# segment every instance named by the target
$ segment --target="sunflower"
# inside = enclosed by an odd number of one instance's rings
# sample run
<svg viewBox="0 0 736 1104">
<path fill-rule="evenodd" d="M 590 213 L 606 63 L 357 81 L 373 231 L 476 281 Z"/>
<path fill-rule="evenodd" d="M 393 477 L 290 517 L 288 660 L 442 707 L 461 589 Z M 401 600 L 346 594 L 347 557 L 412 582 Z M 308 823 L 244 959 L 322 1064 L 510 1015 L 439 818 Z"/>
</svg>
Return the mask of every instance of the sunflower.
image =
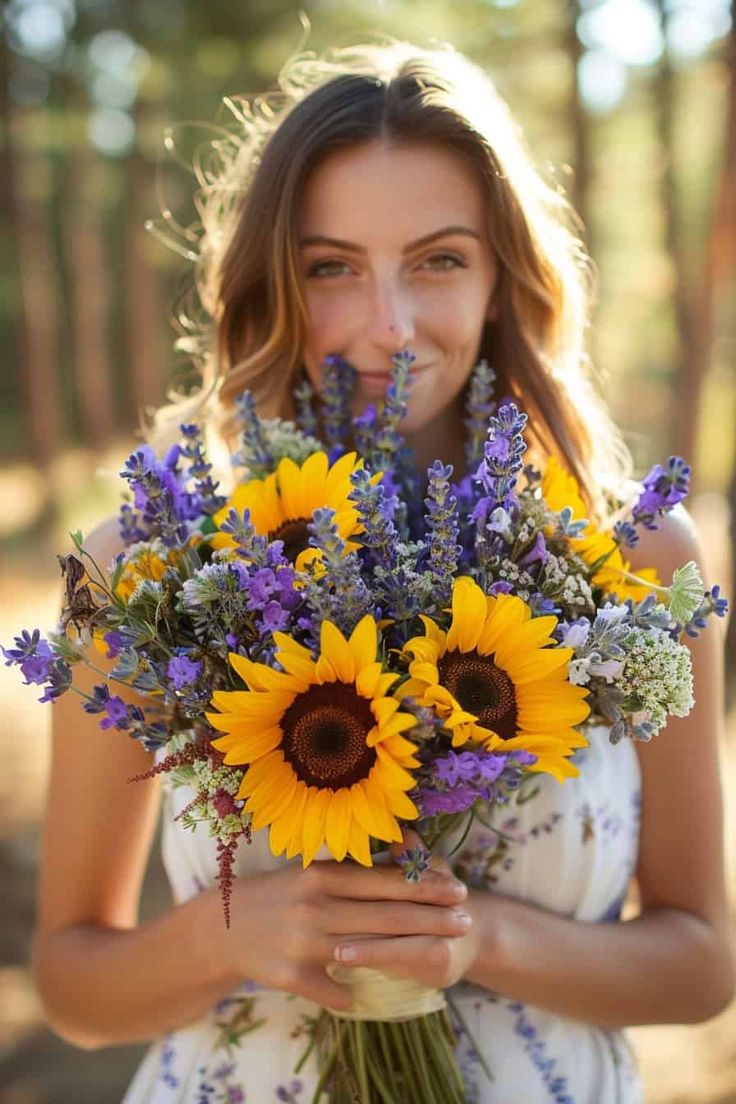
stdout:
<svg viewBox="0 0 736 1104">
<path fill-rule="evenodd" d="M 284 553 L 299 571 L 305 571 L 308 562 L 321 559 L 321 551 L 310 546 L 308 524 L 316 508 L 325 507 L 335 510 L 335 523 L 348 553 L 360 546 L 350 538 L 364 531 L 355 506 L 349 499 L 352 488 L 350 477 L 353 471 L 363 467 L 363 461 L 353 452 L 344 454 L 330 468 L 327 454 L 323 450 L 311 454 L 301 466 L 287 456 L 280 460 L 275 471 L 264 479 L 252 479 L 239 485 L 224 507 L 213 516 L 214 523 L 219 527 L 233 508 L 240 513 L 247 509 L 256 532 L 273 540 L 283 540 Z M 233 537 L 220 531 L 210 540 L 213 548 L 228 548 L 236 546 Z M 383 473 L 378 473 L 371 481 L 377 482 Z"/>
<path fill-rule="evenodd" d="M 212 741 L 214 747 L 225 753 L 225 764 L 248 764 L 238 796 L 247 799 L 244 811 L 252 813 L 254 831 L 270 824 L 269 842 L 273 854 L 301 855 L 306 868 L 324 842 L 338 862 L 349 852 L 360 864 L 372 865 L 369 838 L 399 842 L 403 836 L 395 818 L 416 819 L 419 811 L 406 794 L 416 783 L 408 768 L 419 766 L 414 744 L 400 734 L 416 724 L 415 716 L 400 711 L 397 699 L 387 694 L 399 675 L 385 672 L 376 658 L 378 628 L 374 619 L 366 614 L 347 640 L 335 624 L 325 620 L 321 626 L 320 653 L 315 661 L 308 649 L 286 634 L 275 631 L 276 657 L 284 672 L 230 652 L 231 665 L 248 686 L 248 691 L 216 691 L 211 702 L 222 712 L 205 714 L 213 727 L 227 734 Z"/>
<path fill-rule="evenodd" d="M 631 564 L 624 559 L 620 548 L 612 536 L 595 528 L 590 521 L 582 535 L 569 541 L 571 549 L 587 563 L 592 564 L 604 554 L 610 554 L 604 564 L 592 577 L 591 582 L 606 593 L 615 595 L 622 601 L 629 597 L 638 603 L 651 591 L 648 584 L 661 585 L 661 581 L 655 568 L 638 569 L 635 573 L 642 583 L 636 583 L 626 577 L 626 573 L 631 573 Z M 573 510 L 573 520 L 587 518 L 587 512 L 576 480 L 561 464 L 555 456 L 550 456 L 542 480 L 542 497 L 551 511 L 559 512 L 567 505 Z"/>
<path fill-rule="evenodd" d="M 516 595 L 487 596 L 469 576 L 458 577 L 453 587 L 451 624 L 445 633 L 430 617 L 420 615 L 427 635 L 410 639 L 402 650 L 411 659 L 408 679 L 396 690 L 401 699 L 410 694 L 426 706 L 434 708 L 452 734 L 453 747 L 472 739 L 490 751 L 522 749 L 538 756 L 532 770 L 548 772 L 560 780 L 580 773 L 567 759 L 575 749 L 586 746 L 587 740 L 572 727 L 588 718 L 590 708 L 584 700 L 586 689 L 569 683 L 566 672 L 573 649 L 558 647 L 550 634 L 558 622 L 554 615 L 533 618 L 529 606 Z"/>
</svg>

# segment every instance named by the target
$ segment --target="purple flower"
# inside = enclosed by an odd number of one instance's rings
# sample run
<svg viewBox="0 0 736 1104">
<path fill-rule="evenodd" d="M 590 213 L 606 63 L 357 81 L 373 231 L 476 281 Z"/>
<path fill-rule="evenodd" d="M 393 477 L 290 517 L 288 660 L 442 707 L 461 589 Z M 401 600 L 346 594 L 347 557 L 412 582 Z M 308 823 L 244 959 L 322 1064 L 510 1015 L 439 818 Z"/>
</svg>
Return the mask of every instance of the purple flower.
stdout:
<svg viewBox="0 0 736 1104">
<path fill-rule="evenodd" d="M 123 634 L 115 629 L 105 633 L 103 638 L 108 647 L 108 651 L 106 655 L 107 660 L 117 658 L 125 647 L 125 638 Z"/>
<path fill-rule="evenodd" d="M 112 727 L 123 728 L 127 727 L 128 717 L 128 706 L 120 696 L 110 696 L 105 704 L 104 710 L 107 716 L 98 724 L 101 729 L 106 730 Z"/>
<path fill-rule="evenodd" d="M 167 669 L 167 675 L 171 680 L 175 690 L 180 690 L 194 682 L 201 676 L 203 669 L 202 661 L 191 660 L 184 654 L 174 656 L 169 662 Z"/>
<path fill-rule="evenodd" d="M 262 613 L 262 617 L 264 626 L 269 632 L 284 631 L 287 627 L 289 620 L 289 611 L 284 609 L 279 602 L 274 600 L 267 603 L 264 607 Z"/>
<path fill-rule="evenodd" d="M 655 519 L 659 514 L 669 511 L 689 494 L 690 468 L 681 457 L 669 456 L 666 469 L 658 464 L 654 465 L 643 481 L 644 490 L 632 507 L 632 519 L 635 524 L 643 524 L 646 529 L 656 529 Z"/>
<path fill-rule="evenodd" d="M 418 796 L 423 817 L 432 817 L 444 813 L 452 814 L 462 812 L 471 807 L 479 798 L 478 790 L 473 786 L 461 784 L 451 790 L 444 792 L 420 789 Z"/>
<path fill-rule="evenodd" d="M 522 556 L 518 562 L 521 567 L 527 569 L 535 563 L 539 563 L 542 565 L 546 562 L 549 556 L 543 534 L 540 530 L 536 535 L 535 541 L 532 547 Z"/>
</svg>

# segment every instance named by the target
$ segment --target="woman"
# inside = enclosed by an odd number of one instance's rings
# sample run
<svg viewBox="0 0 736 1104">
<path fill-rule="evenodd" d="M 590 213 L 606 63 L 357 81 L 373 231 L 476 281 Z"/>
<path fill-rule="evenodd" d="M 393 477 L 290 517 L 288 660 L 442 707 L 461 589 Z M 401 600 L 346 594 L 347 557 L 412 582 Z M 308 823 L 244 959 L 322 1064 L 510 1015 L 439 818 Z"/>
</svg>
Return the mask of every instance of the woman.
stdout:
<svg viewBox="0 0 736 1104">
<path fill-rule="evenodd" d="M 134 742 L 100 738 L 94 722 L 64 697 L 54 707 L 54 757 L 44 844 L 35 968 L 49 1022 L 62 1037 L 86 1049 L 147 1039 L 154 1042 L 125 1098 L 127 1104 L 166 1101 L 310 1101 L 316 1068 L 311 1058 L 295 1080 L 292 1072 L 320 1004 L 344 1010 L 350 998 L 324 971 L 331 960 L 370 964 L 452 990 L 495 1081 L 488 1082 L 466 1038 L 460 1048 L 469 1101 L 611 1103 L 641 1100 L 636 1070 L 622 1029 L 633 1024 L 702 1021 L 722 1010 L 734 993 L 723 870 L 718 742 L 722 721 L 722 642 L 715 627 L 691 644 L 697 705 L 649 745 L 611 745 L 603 728 L 576 757 L 581 776 L 562 785 L 545 776 L 534 799 L 508 813 L 501 847 L 482 831 L 473 833 L 452 861 L 467 889 L 444 862 L 413 885 L 396 868 L 319 862 L 308 868 L 271 857 L 263 830 L 241 851 L 229 932 L 223 928 L 213 848 L 204 836 L 182 831 L 172 817 L 187 801 L 187 791 L 166 792 L 163 850 L 178 905 L 149 923 L 137 922 L 138 899 L 158 806 L 157 784 L 125 782 L 151 765 Z M 395 44 L 333 53 L 329 64 L 297 59 L 282 76 L 282 112 L 242 110 L 243 132 L 220 176 L 204 188 L 199 289 L 215 322 L 213 342 L 188 343 L 203 352 L 206 384 L 198 401 L 233 447 L 233 399 L 248 385 L 263 415 L 290 414 L 290 389 L 302 370 L 318 388 L 322 359 L 337 353 L 357 368 L 356 411 L 383 392 L 392 355 L 409 346 L 417 356 L 404 431 L 422 469 L 437 456 L 462 471 L 464 387 L 479 356 L 487 357 L 498 373 L 497 393 L 514 395 L 529 416 L 531 451 L 538 463 L 554 452 L 577 477 L 591 517 L 600 517 L 603 483 L 624 479 L 626 450 L 585 377 L 586 261 L 564 199 L 536 176 L 508 111 L 482 74 L 456 54 Z M 688 558 L 703 563 L 697 534 L 685 510 L 676 509 L 636 548 L 632 566 L 654 565 L 665 579 Z M 88 545 L 106 563 L 119 548 L 113 520 L 97 529 Z M 640 914 L 618 922 L 631 877 L 636 877 Z M 159 417 L 159 431 L 192 415 L 182 401 Z"/>
</svg>

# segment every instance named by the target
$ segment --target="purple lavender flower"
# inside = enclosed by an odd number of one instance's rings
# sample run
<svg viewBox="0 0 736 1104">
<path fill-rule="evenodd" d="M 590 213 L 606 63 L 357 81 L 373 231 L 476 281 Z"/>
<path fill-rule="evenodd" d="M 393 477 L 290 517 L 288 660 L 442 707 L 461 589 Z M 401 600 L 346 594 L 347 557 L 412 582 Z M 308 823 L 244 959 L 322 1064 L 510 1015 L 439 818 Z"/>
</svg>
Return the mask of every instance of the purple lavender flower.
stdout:
<svg viewBox="0 0 736 1104">
<path fill-rule="evenodd" d="M 644 490 L 632 507 L 632 519 L 634 524 L 642 524 L 646 528 L 652 530 L 657 528 L 655 521 L 658 515 L 667 512 L 686 497 L 689 492 L 689 486 L 691 469 L 680 456 L 669 456 L 666 469 L 658 464 L 654 465 L 643 481 Z"/>
<path fill-rule="evenodd" d="M 537 563 L 544 565 L 549 557 L 549 553 L 547 549 L 544 537 L 541 531 L 539 531 L 531 548 L 525 552 L 518 562 L 520 566 L 527 570 L 534 564 Z"/>
<path fill-rule="evenodd" d="M 106 655 L 106 659 L 113 659 L 118 657 L 126 645 L 126 640 L 124 634 L 117 630 L 111 630 L 104 634 L 103 638 L 108 647 Z"/>
<path fill-rule="evenodd" d="M 191 660 L 182 650 L 182 654 L 176 655 L 168 662 L 167 674 L 173 685 L 175 690 L 181 690 L 195 682 L 202 674 L 204 666 L 202 661 Z"/>
<path fill-rule="evenodd" d="M 121 728 L 127 727 L 128 713 L 128 706 L 123 699 L 118 696 L 109 696 L 104 708 L 106 716 L 100 723 L 99 727 L 104 730 L 108 729 L 112 727 Z"/>
<path fill-rule="evenodd" d="M 260 420 L 257 414 L 253 397 L 250 391 L 246 389 L 236 400 L 237 415 L 242 427 L 240 449 L 233 458 L 233 463 L 247 468 L 253 477 L 263 478 L 277 467 L 274 458 L 268 447 Z"/>
<path fill-rule="evenodd" d="M 125 535 L 136 529 L 144 535 L 139 539 L 149 539 L 158 535 L 167 547 L 178 547 L 186 541 L 189 531 L 186 523 L 201 516 L 203 508 L 200 496 L 187 491 L 183 478 L 177 467 L 181 452 L 180 446 L 175 445 L 170 448 L 162 462 L 157 460 L 154 450 L 148 445 L 143 445 L 127 459 L 120 474 L 128 483 L 133 493 L 138 516 L 128 514 L 120 517 L 121 532 Z"/>
<path fill-rule="evenodd" d="M 444 465 L 438 460 L 428 469 L 429 485 L 425 503 L 427 511 L 425 516 L 429 547 L 428 567 L 434 581 L 438 604 L 449 600 L 462 548 L 457 542 L 459 530 L 457 499 L 451 492 L 449 481 L 453 471 L 452 465 Z"/>
<path fill-rule="evenodd" d="M 24 685 L 41 685 L 46 683 L 43 694 L 38 700 L 42 703 L 53 702 L 70 688 L 72 684 L 71 668 L 68 662 L 54 654 L 49 642 L 42 638 L 38 629 L 29 634 L 26 630 L 14 638 L 15 648 L 10 649 L 0 648 L 5 658 L 5 666 L 17 665 L 24 677 Z"/>
<path fill-rule="evenodd" d="M 484 520 L 498 505 L 511 512 L 518 508 L 518 499 L 515 494 L 517 475 L 523 466 L 522 456 L 527 447 L 523 439 L 523 431 L 527 421 L 527 415 L 519 411 L 515 403 L 509 400 L 501 405 L 496 415 L 492 416 L 484 451 L 484 458 L 473 477 L 475 482 L 480 483 L 485 493 L 474 512 L 473 521 Z"/>
<path fill-rule="evenodd" d="M 324 360 L 322 366 L 322 384 L 320 397 L 322 405 L 322 419 L 325 437 L 331 462 L 345 452 L 345 442 L 349 439 L 351 427 L 351 403 L 357 377 L 354 367 L 337 355 L 329 355 Z"/>
<path fill-rule="evenodd" d="M 201 512 L 210 517 L 225 505 L 226 500 L 225 496 L 216 494 L 219 483 L 213 480 L 211 476 L 212 464 L 207 461 L 204 444 L 200 428 L 196 423 L 184 423 L 179 426 L 184 438 L 184 443 L 180 450 L 181 454 L 190 461 L 189 470 L 189 477 L 194 480 L 195 493 L 201 506 Z"/>
<path fill-rule="evenodd" d="M 402 851 L 396 858 L 397 863 L 402 866 L 406 880 L 418 883 L 421 879 L 422 874 L 428 869 L 430 864 L 431 852 L 420 845 Z"/>
<path fill-rule="evenodd" d="M 301 432 L 308 436 L 318 437 L 318 425 L 314 407 L 315 391 L 305 372 L 299 383 L 293 390 L 294 403 L 296 410 L 296 423 Z"/>
<path fill-rule="evenodd" d="M 482 360 L 475 366 L 468 385 L 466 404 L 466 416 L 464 424 L 468 431 L 465 446 L 467 466 L 469 471 L 476 470 L 483 459 L 483 448 L 490 418 L 497 404 L 493 400 L 493 393 L 496 376 L 495 370 L 489 366 L 487 360 Z"/>
</svg>

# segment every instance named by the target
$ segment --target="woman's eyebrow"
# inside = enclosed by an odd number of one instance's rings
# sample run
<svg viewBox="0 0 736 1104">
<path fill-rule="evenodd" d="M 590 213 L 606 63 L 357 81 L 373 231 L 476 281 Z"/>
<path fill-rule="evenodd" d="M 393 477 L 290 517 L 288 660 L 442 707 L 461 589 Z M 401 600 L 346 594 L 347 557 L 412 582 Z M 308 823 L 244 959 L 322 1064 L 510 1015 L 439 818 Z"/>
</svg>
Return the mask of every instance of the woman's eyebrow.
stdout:
<svg viewBox="0 0 736 1104">
<path fill-rule="evenodd" d="M 454 235 L 465 235 L 480 241 L 482 236 L 472 229 L 461 226 L 450 226 L 431 233 L 407 245 L 402 251 L 405 254 L 445 236 Z M 322 235 L 311 235 L 300 238 L 299 243 L 300 248 L 315 245 L 329 245 L 347 251 L 365 255 L 366 251 L 361 245 L 343 240 Z"/>
</svg>

